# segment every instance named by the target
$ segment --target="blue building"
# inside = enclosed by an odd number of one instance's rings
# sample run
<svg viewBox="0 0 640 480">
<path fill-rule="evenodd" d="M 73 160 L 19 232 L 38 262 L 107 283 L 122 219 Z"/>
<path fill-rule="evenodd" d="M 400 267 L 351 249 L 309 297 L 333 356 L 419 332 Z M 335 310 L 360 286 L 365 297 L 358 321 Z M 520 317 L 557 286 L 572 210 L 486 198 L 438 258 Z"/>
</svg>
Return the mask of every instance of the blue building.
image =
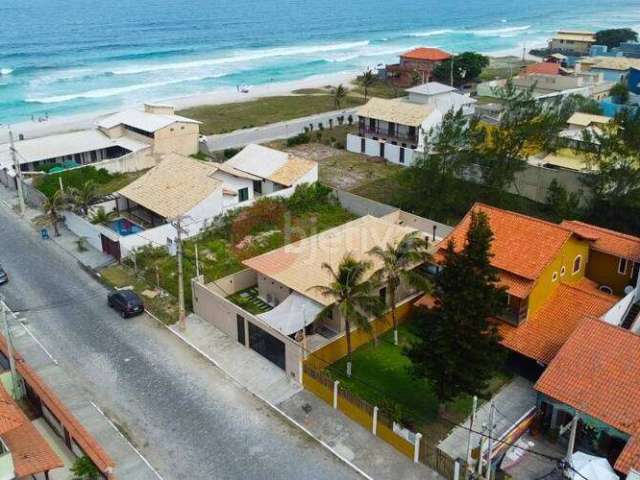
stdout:
<svg viewBox="0 0 640 480">
<path fill-rule="evenodd" d="M 640 42 L 624 42 L 620 44 L 619 48 L 625 57 L 640 58 Z"/>
<path fill-rule="evenodd" d="M 632 67 L 629 72 L 628 79 L 628 87 L 631 92 L 635 94 L 640 95 L 640 68 Z"/>
</svg>

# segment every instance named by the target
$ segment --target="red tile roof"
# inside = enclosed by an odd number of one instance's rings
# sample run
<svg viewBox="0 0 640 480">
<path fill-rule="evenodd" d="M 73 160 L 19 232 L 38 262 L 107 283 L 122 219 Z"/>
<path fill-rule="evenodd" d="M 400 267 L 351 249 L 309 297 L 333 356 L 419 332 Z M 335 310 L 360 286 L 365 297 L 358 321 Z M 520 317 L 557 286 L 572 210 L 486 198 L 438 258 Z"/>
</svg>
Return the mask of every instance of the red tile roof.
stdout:
<svg viewBox="0 0 640 480">
<path fill-rule="evenodd" d="M 537 63 L 527 66 L 524 70 L 524 74 L 536 74 L 559 75 L 561 72 L 561 65 L 558 63 L 544 62 L 546 63 Z"/>
<path fill-rule="evenodd" d="M 559 251 L 572 234 L 571 230 L 549 222 L 513 212 L 503 210 L 480 203 L 476 203 L 455 228 L 440 244 L 440 248 L 435 256 L 436 260 L 441 260 L 443 251 L 450 239 L 454 240 L 457 249 L 462 249 L 464 244 L 471 219 L 471 212 L 484 212 L 487 216 L 494 235 L 492 246 L 493 257 L 491 263 L 497 268 L 503 271 L 501 281 L 510 288 L 509 293 L 520 298 L 526 297 L 532 288 L 535 281 L 545 268 L 557 255 Z"/>
<path fill-rule="evenodd" d="M 20 410 L 14 401 L 1 385 L 0 387 L 0 416 L 9 421 L 13 427 L 3 431 L 1 435 L 9 450 L 13 461 L 15 474 L 19 478 L 25 477 L 44 472 L 63 466 L 62 462 L 46 441 L 31 423 L 24 413 Z M 8 423 L 3 421 L 3 427 L 7 427 Z"/>
<path fill-rule="evenodd" d="M 517 327 L 504 323 L 499 324 L 499 331 L 502 336 L 501 345 L 544 364 L 548 365 L 582 320 L 587 316 L 600 317 L 610 309 L 619 299 L 615 296 L 604 294 L 591 285 L 590 281 L 585 279 L 572 285 L 566 284 L 559 285 L 554 293 L 542 307 L 531 315 L 524 323 Z"/>
<path fill-rule="evenodd" d="M 98 469 L 102 472 L 110 479 L 114 478 L 112 471 L 114 466 L 114 462 L 95 439 L 72 414 L 63 403 L 51 390 L 39 375 L 24 360 L 20 354 L 15 353 L 16 367 L 19 374 L 23 377 L 25 381 L 63 424 L 67 430 L 81 448 L 91 459 Z M 0 336 L 0 349 L 6 356 L 7 352 L 6 343 L 4 337 Z"/>
<path fill-rule="evenodd" d="M 632 436 L 615 465 L 616 469 L 625 473 L 631 468 L 640 468 L 640 411 L 637 400 L 640 396 L 640 336 L 622 328 L 610 325 L 603 321 L 592 318 L 588 318 L 581 322 L 538 381 L 535 387 L 538 391 L 550 397 Z"/>
<path fill-rule="evenodd" d="M 640 238 L 600 227 L 577 221 L 563 221 L 561 226 L 570 229 L 580 236 L 592 241 L 592 249 L 598 251 L 637 262 L 640 262 Z"/>
<path fill-rule="evenodd" d="M 451 58 L 450 54 L 440 49 L 436 48 L 429 48 L 423 47 L 421 48 L 417 48 L 402 54 L 401 57 L 408 59 L 415 60 L 440 61 L 447 60 Z"/>
</svg>

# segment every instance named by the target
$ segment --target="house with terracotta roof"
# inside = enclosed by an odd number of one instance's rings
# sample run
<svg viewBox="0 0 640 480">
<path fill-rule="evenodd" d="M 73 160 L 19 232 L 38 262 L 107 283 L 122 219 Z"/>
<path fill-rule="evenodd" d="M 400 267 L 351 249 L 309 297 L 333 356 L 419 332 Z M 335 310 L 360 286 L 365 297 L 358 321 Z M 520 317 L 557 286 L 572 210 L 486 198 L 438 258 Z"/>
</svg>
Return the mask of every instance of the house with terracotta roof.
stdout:
<svg viewBox="0 0 640 480">
<path fill-rule="evenodd" d="M 543 428 L 557 432 L 560 428 L 566 432 L 575 417 L 577 421 L 575 445 L 576 449 L 607 458 L 620 474 L 627 475 L 632 470 L 640 470 L 640 412 L 638 401 L 640 397 L 640 336 L 627 330 L 595 318 L 585 318 L 563 346 L 535 385 Z"/>
<path fill-rule="evenodd" d="M 508 302 L 506 310 L 498 319 L 502 345 L 519 355 L 534 361 L 539 365 L 548 365 L 561 347 L 585 316 L 600 317 L 609 311 L 620 299 L 604 288 L 597 278 L 589 277 L 593 241 L 575 229 L 482 204 L 476 204 L 440 245 L 434 257 L 437 262 L 442 259 L 443 251 L 449 241 L 453 241 L 457 248 L 462 248 L 471 219 L 471 211 L 486 213 L 494 235 L 491 264 L 499 270 L 500 284 L 507 288 Z M 418 304 L 428 305 L 428 299 L 423 299 Z"/>
<path fill-rule="evenodd" d="M 386 65 L 385 70 L 386 78 L 391 80 L 395 84 L 402 87 L 407 87 L 416 83 L 414 79 L 419 79 L 419 83 L 424 83 L 432 81 L 433 71 L 439 64 L 452 58 L 451 54 L 437 48 L 427 47 L 419 47 L 404 53 L 400 55 L 399 63 L 395 64 Z"/>
</svg>

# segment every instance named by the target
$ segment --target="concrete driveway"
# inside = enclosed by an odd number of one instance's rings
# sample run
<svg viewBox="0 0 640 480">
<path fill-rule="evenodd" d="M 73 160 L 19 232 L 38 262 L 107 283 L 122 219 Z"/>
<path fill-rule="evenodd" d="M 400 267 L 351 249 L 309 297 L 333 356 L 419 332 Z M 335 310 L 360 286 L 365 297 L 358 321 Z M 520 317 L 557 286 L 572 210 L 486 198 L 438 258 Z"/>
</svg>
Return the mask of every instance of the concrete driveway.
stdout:
<svg viewBox="0 0 640 480">
<path fill-rule="evenodd" d="M 11 309 L 20 311 L 34 334 L 86 392 L 88 396 L 120 426 L 165 479 L 336 479 L 358 478 L 356 473 L 300 431 L 292 426 L 202 358 L 174 338 L 170 332 L 145 316 L 123 321 L 106 304 L 106 289 L 78 267 L 76 261 L 53 242 L 40 240 L 36 232 L 0 204 L 0 261 L 9 273 L 11 281 L 0 289 Z"/>
</svg>

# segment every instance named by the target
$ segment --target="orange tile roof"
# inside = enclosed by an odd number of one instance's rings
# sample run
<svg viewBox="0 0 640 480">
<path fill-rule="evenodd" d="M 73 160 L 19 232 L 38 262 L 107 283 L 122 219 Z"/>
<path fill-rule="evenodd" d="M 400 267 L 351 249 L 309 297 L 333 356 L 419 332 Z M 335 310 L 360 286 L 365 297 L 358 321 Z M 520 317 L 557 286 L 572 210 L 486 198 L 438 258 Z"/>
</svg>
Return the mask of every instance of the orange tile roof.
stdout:
<svg viewBox="0 0 640 480">
<path fill-rule="evenodd" d="M 110 479 L 115 478 L 112 473 L 114 462 L 95 439 L 72 414 L 63 403 L 50 389 L 40 376 L 24 360 L 20 354 L 14 351 L 14 355 L 16 362 L 16 367 L 18 372 L 47 406 L 63 424 L 67 430 L 84 452 L 89 456 L 98 469 Z M 7 354 L 6 340 L 0 335 L 0 350 L 3 354 Z"/>
<path fill-rule="evenodd" d="M 544 62 L 546 63 L 536 63 L 525 67 L 524 72 L 526 74 L 536 74 L 559 75 L 562 68 L 560 64 L 556 63 Z"/>
<path fill-rule="evenodd" d="M 46 441 L 31 423 L 24 413 L 20 410 L 15 402 L 1 385 L 0 388 L 0 417 L 4 419 L 2 423 L 3 429 L 0 435 L 10 451 L 13 461 L 15 475 L 20 478 L 44 472 L 63 466 L 62 462 Z"/>
<path fill-rule="evenodd" d="M 619 299 L 614 296 L 591 290 L 592 286 L 587 282 L 580 282 L 574 285 L 564 284 L 559 285 L 551 298 L 537 311 L 530 316 L 524 323 L 517 327 L 501 322 L 499 326 L 499 331 L 502 337 L 501 344 L 510 349 L 544 364 L 548 364 L 554 357 L 582 320 L 587 316 L 600 317 L 610 309 Z"/>
<path fill-rule="evenodd" d="M 640 411 L 636 399 L 640 397 L 640 336 L 629 331 L 594 318 L 586 318 L 577 328 L 535 385 L 536 390 L 550 397 L 632 436 L 615 465 L 616 469 L 625 473 L 631 468 L 640 468 Z"/>
<path fill-rule="evenodd" d="M 611 230 L 577 221 L 563 221 L 561 226 L 570 229 L 580 236 L 592 241 L 592 246 L 594 250 L 637 262 L 640 262 L 640 238 Z"/>
<path fill-rule="evenodd" d="M 438 48 L 433 48 L 424 47 L 411 50 L 402 54 L 401 57 L 413 60 L 442 61 L 447 60 L 451 58 L 450 54 Z"/>
<path fill-rule="evenodd" d="M 559 251 L 572 234 L 571 230 L 552 223 L 517 213 L 496 208 L 480 203 L 476 203 L 455 228 L 441 243 L 439 254 L 443 251 L 450 239 L 454 240 L 457 249 L 463 248 L 471 218 L 471 213 L 481 211 L 487 215 L 494 237 L 492 248 L 493 257 L 491 263 L 497 268 L 511 275 L 503 279 L 504 284 L 510 287 L 514 283 L 523 293 L 529 291 L 533 284 L 529 285 L 524 280 L 535 281 L 544 269 L 557 255 Z M 518 296 L 514 290 L 513 295 Z"/>
</svg>

